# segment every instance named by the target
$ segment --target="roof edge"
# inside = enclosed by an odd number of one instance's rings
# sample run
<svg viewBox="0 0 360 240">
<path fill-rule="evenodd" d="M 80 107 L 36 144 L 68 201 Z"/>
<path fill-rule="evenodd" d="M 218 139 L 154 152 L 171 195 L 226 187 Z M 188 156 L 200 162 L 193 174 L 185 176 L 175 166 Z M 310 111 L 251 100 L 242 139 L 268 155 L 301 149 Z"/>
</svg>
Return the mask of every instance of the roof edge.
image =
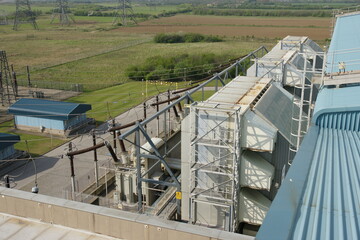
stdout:
<svg viewBox="0 0 360 240">
<path fill-rule="evenodd" d="M 272 239 L 276 240 L 291 239 L 292 229 L 296 220 L 298 209 L 301 205 L 302 197 L 307 181 L 309 171 L 311 164 L 311 160 L 315 150 L 315 143 L 318 137 L 319 127 L 313 125 L 305 137 L 299 150 L 294 159 L 285 179 L 283 180 L 282 185 L 271 206 L 256 237 L 259 240 L 265 239 L 267 240 Z"/>
</svg>

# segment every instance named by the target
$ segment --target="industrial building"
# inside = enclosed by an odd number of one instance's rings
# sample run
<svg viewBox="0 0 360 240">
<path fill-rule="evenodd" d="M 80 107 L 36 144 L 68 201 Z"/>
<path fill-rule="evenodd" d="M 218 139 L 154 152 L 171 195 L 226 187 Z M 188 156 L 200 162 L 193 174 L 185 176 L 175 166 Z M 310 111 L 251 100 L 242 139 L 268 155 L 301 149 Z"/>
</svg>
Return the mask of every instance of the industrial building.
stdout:
<svg viewBox="0 0 360 240">
<path fill-rule="evenodd" d="M 93 122 L 93 119 L 87 118 L 86 113 L 87 111 L 91 110 L 91 105 L 87 104 L 81 104 L 66 102 L 39 99 L 21 98 L 8 108 L 8 113 L 14 115 L 14 124 L 16 129 L 27 131 L 45 133 L 63 136 L 67 136 L 78 131 L 83 128 L 88 126 L 89 123 Z"/>
<path fill-rule="evenodd" d="M 359 203 L 360 199 L 359 190 L 359 153 L 360 147 L 359 143 L 360 103 L 360 78 L 359 74 L 360 66 L 359 49 L 360 43 L 359 39 L 360 33 L 356 31 L 360 18 L 359 11 L 338 15 L 332 39 L 328 52 L 325 69 L 326 74 L 322 80 L 322 88 L 317 98 L 310 128 L 274 201 L 257 236 L 257 239 L 358 239 L 360 235 L 360 229 L 359 225 L 360 215 Z M 338 72 L 338 66 L 339 62 L 345 62 L 346 68 L 344 72 Z"/>
<path fill-rule="evenodd" d="M 110 128 L 116 141 L 120 141 L 121 151 L 112 155 L 115 186 L 109 195 L 113 200 L 112 209 L 49 197 L 0 188 L 0 211 L 9 215 L 3 226 L 16 216 L 41 220 L 46 223 L 57 224 L 98 234 L 124 239 L 255 239 L 358 239 L 360 235 L 359 221 L 360 217 L 359 201 L 360 115 L 360 59 L 358 55 L 360 32 L 354 32 L 360 21 L 360 11 L 337 15 L 332 41 L 328 50 L 324 52 L 317 44 L 307 37 L 287 36 L 268 52 L 263 46 L 250 53 L 207 81 L 189 89 L 176 91 L 164 101 L 157 100 L 151 105 L 157 107 L 156 114 L 128 125 Z M 55 115 L 85 114 L 89 107 L 79 106 L 78 110 L 68 108 L 65 114 L 63 110 Z M 247 71 L 247 76 L 240 76 L 239 71 L 250 58 L 254 63 Z M 14 108 L 12 112 L 29 118 L 30 112 Z M 203 101 L 194 101 L 192 96 L 195 92 L 202 93 Z M 84 152 L 90 149 L 68 150 L 67 156 Z M 346 62 L 345 72 L 338 73 L 338 62 Z M 207 90 L 214 94 L 207 99 L 203 98 Z M 106 146 L 105 142 L 93 146 Z"/>
<path fill-rule="evenodd" d="M 1 133 L 0 134 L 0 161 L 3 159 L 12 159 L 16 155 L 16 151 L 14 147 L 15 144 L 20 141 L 20 136 L 11 134 Z M 0 164 L 1 166 L 1 162 Z"/>
</svg>

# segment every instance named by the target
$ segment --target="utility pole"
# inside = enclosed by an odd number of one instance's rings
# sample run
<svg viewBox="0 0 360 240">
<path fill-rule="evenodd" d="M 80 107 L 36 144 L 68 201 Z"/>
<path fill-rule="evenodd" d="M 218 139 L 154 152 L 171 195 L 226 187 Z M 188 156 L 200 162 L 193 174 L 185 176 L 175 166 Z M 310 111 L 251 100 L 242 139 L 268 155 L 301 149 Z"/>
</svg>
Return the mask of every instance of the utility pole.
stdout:
<svg viewBox="0 0 360 240">
<path fill-rule="evenodd" d="M 27 76 L 28 82 L 28 86 L 30 89 L 31 85 L 30 72 L 29 66 L 26 66 Z"/>
<path fill-rule="evenodd" d="M 61 25 L 70 25 L 72 21 L 74 24 L 75 22 L 75 21 L 72 15 L 70 15 L 70 11 L 68 3 L 68 0 L 56 0 L 56 6 L 53 11 L 51 22 L 52 23 L 54 22 L 55 18 L 58 18 Z"/>
<path fill-rule="evenodd" d="M 16 95 L 13 84 L 12 77 L 9 66 L 6 54 L 6 52 L 0 50 L 0 94 L 3 107 L 4 106 L 6 99 L 9 105 L 11 104 L 11 100 L 16 100 Z"/>
<path fill-rule="evenodd" d="M 93 152 L 94 154 L 94 161 L 95 173 L 95 177 L 96 187 L 100 186 L 99 185 L 98 180 L 99 179 L 98 174 L 98 165 L 97 152 L 96 148 L 94 148 Z M 95 147 L 96 145 L 96 141 L 95 128 L 92 132 L 93 146 Z"/>
<path fill-rule="evenodd" d="M 130 21 L 131 22 L 134 24 L 138 24 L 137 23 L 134 17 L 134 14 L 131 3 L 131 0 L 117 0 L 117 4 L 118 4 L 114 17 L 113 21 L 113 25 L 119 24 L 119 23 L 123 26 L 128 26 Z"/>
<path fill-rule="evenodd" d="M 14 22 L 13 29 L 14 30 L 18 30 L 18 26 L 22 23 L 30 23 L 32 24 L 34 29 L 38 30 L 38 26 L 36 22 L 36 17 L 35 13 L 31 10 L 30 1 L 28 0 L 17 0 L 15 1 L 16 5 L 16 9 Z"/>
<path fill-rule="evenodd" d="M 76 189 L 75 178 L 74 165 L 73 160 L 74 162 L 74 156 L 72 155 L 70 156 L 68 156 L 70 161 L 71 173 L 71 182 L 72 196 L 72 200 L 75 200 L 75 195 Z M 68 148 L 70 153 L 71 151 L 72 153 L 72 143 L 70 142 Z"/>
</svg>

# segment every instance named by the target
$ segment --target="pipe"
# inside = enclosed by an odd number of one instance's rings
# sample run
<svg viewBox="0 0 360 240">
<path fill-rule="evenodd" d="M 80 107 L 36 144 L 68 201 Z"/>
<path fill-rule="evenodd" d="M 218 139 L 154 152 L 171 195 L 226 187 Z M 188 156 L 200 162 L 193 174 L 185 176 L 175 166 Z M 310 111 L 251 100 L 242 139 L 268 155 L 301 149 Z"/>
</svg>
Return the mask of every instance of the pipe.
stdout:
<svg viewBox="0 0 360 240">
<path fill-rule="evenodd" d="M 99 143 L 93 146 L 83 149 L 76 151 L 69 152 L 66 154 L 69 158 L 70 157 L 81 154 L 91 151 L 92 151 L 101 147 L 105 146 L 105 144 L 106 143 L 103 142 Z"/>
<path fill-rule="evenodd" d="M 180 96 L 175 96 L 175 97 L 167 99 L 168 100 L 161 101 L 154 103 L 150 104 L 150 106 L 157 106 L 161 104 L 168 103 L 174 100 L 176 100 L 180 98 Z"/>
<path fill-rule="evenodd" d="M 183 89 L 182 89 L 172 92 L 172 94 L 176 94 L 184 92 L 197 87 L 200 85 L 198 84 L 194 86 L 193 86 Z"/>
<path fill-rule="evenodd" d="M 116 127 L 111 127 L 113 128 L 108 129 L 109 132 L 119 130 L 126 128 L 127 128 L 136 124 L 136 121 L 126 124 Z M 140 119 L 138 120 L 136 120 L 140 122 L 144 120 Z"/>
</svg>

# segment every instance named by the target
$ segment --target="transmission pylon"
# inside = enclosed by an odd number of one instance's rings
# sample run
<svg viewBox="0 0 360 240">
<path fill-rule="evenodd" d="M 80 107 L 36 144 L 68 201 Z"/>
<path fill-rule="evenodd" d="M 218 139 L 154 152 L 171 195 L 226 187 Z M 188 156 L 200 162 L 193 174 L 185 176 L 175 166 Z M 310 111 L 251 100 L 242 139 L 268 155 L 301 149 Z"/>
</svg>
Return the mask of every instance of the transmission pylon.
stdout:
<svg viewBox="0 0 360 240">
<path fill-rule="evenodd" d="M 8 25 L 7 12 L 6 14 L 5 10 L 0 10 L 0 25 Z"/>
<path fill-rule="evenodd" d="M 54 22 L 55 18 L 59 18 L 59 23 L 62 25 L 70 25 L 71 22 L 75 22 L 74 18 L 70 15 L 70 11 L 71 12 L 68 5 L 68 0 L 56 0 L 56 6 L 53 11 L 51 22 L 52 23 Z"/>
<path fill-rule="evenodd" d="M 131 3 L 131 0 L 118 0 L 117 2 L 118 4 L 113 21 L 113 25 L 120 23 L 121 23 L 122 26 L 126 26 L 130 23 L 128 22 L 133 22 L 134 24 L 138 24 L 137 23 L 134 17 L 134 14 Z"/>
<path fill-rule="evenodd" d="M 154 2 L 151 1 L 153 0 L 148 0 L 147 6 L 148 6 L 151 11 L 156 11 L 156 3 Z"/>
<path fill-rule="evenodd" d="M 13 28 L 13 30 L 18 30 L 18 26 L 23 23 L 31 23 L 36 31 L 38 28 L 38 26 L 36 22 L 36 17 L 35 13 L 31 10 L 30 1 L 28 0 L 16 0 L 16 10 Z"/>
<path fill-rule="evenodd" d="M 10 105 L 12 101 L 12 100 L 16 100 L 16 95 L 14 87 L 14 83 L 12 80 L 12 75 L 9 66 L 7 58 L 6 53 L 5 51 L 0 50 L 0 92 L 1 102 L 3 106 L 4 106 L 6 102 Z"/>
</svg>

